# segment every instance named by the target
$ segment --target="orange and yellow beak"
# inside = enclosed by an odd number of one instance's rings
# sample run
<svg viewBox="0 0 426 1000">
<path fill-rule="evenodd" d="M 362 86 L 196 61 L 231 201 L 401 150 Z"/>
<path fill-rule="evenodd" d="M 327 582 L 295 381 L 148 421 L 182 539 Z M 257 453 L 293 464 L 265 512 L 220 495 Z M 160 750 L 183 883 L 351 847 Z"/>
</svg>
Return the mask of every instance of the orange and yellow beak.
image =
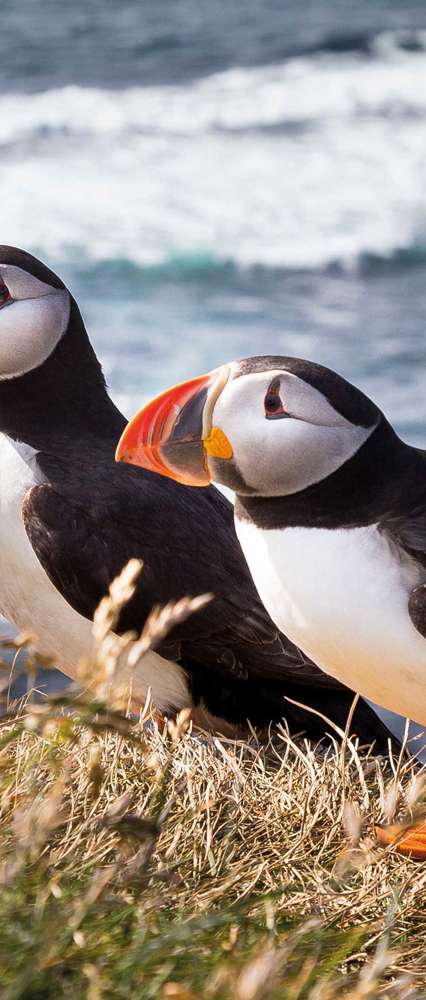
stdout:
<svg viewBox="0 0 426 1000">
<path fill-rule="evenodd" d="M 212 421 L 214 406 L 229 377 L 230 367 L 225 365 L 205 375 L 197 377 L 168 389 L 145 406 L 128 424 L 119 442 L 116 453 L 116 461 L 129 463 L 170 478 L 182 484 L 193 486 L 208 486 L 211 480 L 208 465 L 209 455 L 223 459 L 232 458 L 232 447 L 225 434 Z"/>
</svg>

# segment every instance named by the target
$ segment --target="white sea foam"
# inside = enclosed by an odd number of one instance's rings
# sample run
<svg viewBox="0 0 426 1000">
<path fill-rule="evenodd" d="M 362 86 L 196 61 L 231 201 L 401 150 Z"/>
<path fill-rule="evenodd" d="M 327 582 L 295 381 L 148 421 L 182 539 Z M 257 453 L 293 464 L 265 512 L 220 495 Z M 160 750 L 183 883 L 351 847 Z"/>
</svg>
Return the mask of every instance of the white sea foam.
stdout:
<svg viewBox="0 0 426 1000">
<path fill-rule="evenodd" d="M 180 86 L 147 87 L 116 91 L 71 87 L 39 94 L 0 97 L 2 159 L 0 167 L 3 241 L 37 247 L 57 257 L 84 254 L 90 259 L 124 256 L 143 264 L 160 263 L 174 255 L 200 252 L 246 264 L 319 267 L 337 259 L 350 266 L 363 251 L 385 255 L 423 241 L 426 234 L 426 187 L 424 183 L 424 129 L 418 119 L 426 115 L 426 53 L 398 49 L 394 36 L 382 36 L 372 57 L 326 54 L 290 60 L 283 65 L 231 70 Z"/>
<path fill-rule="evenodd" d="M 426 51 L 405 51 L 395 46 L 393 34 L 383 34 L 376 42 L 376 55 L 369 57 L 355 53 L 341 54 L 322 53 L 291 59 L 282 64 L 255 68 L 234 68 L 179 86 L 169 85 L 111 91 L 71 86 L 38 94 L 5 96 L 0 101 L 2 120 L 1 143 L 9 142 L 30 133 L 51 129 L 80 134 L 85 131 L 91 134 L 108 135 L 137 130 L 144 131 L 194 133 L 213 128 L 236 129 L 300 122 L 316 122 L 328 118 L 368 115 L 394 116 L 403 113 L 426 113 Z"/>
</svg>

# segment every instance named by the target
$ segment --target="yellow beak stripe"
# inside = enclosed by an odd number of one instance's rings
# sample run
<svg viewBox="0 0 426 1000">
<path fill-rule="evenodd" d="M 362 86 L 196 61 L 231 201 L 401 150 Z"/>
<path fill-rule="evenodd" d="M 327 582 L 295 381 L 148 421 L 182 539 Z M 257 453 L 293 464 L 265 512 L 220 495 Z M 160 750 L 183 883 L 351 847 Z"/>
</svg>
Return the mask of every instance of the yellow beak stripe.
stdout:
<svg viewBox="0 0 426 1000">
<path fill-rule="evenodd" d="M 222 430 L 217 427 L 212 427 L 208 435 L 203 441 L 204 448 L 211 456 L 222 459 L 231 459 L 233 456 L 233 449 L 228 439 Z"/>
</svg>

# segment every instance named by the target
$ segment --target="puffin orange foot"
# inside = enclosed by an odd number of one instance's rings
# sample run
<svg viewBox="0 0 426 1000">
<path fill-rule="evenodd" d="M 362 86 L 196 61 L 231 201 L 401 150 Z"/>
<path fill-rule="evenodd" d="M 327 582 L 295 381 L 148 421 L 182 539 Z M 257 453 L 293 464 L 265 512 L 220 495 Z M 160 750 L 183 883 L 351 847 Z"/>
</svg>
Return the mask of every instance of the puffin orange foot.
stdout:
<svg viewBox="0 0 426 1000">
<path fill-rule="evenodd" d="M 395 824 L 386 826 L 378 825 L 375 826 L 375 833 L 379 843 L 383 846 L 395 845 L 397 851 L 402 854 L 417 860 L 426 860 L 426 822 L 423 820 L 411 825 L 403 824 Z"/>
</svg>

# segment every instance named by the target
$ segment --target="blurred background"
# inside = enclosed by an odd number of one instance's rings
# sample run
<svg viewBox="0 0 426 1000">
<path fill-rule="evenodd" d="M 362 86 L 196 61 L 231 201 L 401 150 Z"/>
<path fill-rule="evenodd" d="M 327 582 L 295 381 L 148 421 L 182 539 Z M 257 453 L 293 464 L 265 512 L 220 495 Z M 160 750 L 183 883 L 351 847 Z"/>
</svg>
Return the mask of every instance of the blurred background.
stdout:
<svg viewBox="0 0 426 1000">
<path fill-rule="evenodd" d="M 128 415 L 158 389 L 231 358 L 256 353 L 286 353 L 309 357 L 334 367 L 371 393 L 410 442 L 425 442 L 426 394 L 424 390 L 426 242 L 426 6 L 409 0 L 239 0 L 202 3 L 198 0 L 76 0 L 70 5 L 51 0 L 22 0 L 2 7 L 0 45 L 1 241 L 28 248 L 49 262 L 68 282 L 81 306 L 114 396 Z"/>
<path fill-rule="evenodd" d="M 27 248 L 47 261 L 64 279 L 77 297 L 115 398 L 127 416 L 161 388 L 233 358 L 260 353 L 294 354 L 328 364 L 371 393 L 406 439 L 425 446 L 426 124 L 426 7 L 423 0 L 213 0 L 75 0 L 69 5 L 53 0 L 22 0 L 2 7 L 0 43 L 0 137 L 1 241 Z"/>
</svg>

